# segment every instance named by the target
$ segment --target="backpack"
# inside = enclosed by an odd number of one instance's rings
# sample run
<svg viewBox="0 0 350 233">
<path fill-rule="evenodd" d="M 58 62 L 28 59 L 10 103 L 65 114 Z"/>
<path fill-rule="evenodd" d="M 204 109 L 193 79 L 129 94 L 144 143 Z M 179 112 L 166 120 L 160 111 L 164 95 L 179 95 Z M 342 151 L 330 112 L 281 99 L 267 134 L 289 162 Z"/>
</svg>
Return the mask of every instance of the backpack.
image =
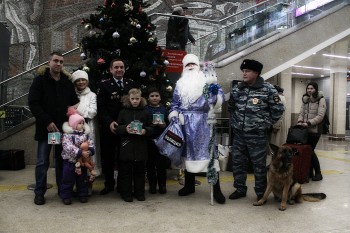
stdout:
<svg viewBox="0 0 350 233">
<path fill-rule="evenodd" d="M 329 119 L 327 115 L 328 114 L 325 114 L 322 122 L 322 134 L 329 134 L 329 128 L 330 124 Z"/>
</svg>

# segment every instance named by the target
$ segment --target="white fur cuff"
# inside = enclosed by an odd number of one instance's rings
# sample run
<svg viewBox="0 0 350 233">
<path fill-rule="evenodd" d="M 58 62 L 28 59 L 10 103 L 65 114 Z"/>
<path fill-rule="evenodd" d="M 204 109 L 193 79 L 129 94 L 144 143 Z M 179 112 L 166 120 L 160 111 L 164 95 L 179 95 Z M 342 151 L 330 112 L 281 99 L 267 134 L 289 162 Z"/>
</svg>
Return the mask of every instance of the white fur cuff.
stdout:
<svg viewBox="0 0 350 233">
<path fill-rule="evenodd" d="M 174 111 L 170 112 L 168 116 L 168 119 L 170 122 L 172 117 L 177 117 L 175 118 L 179 117 L 179 113 L 177 111 Z"/>
</svg>

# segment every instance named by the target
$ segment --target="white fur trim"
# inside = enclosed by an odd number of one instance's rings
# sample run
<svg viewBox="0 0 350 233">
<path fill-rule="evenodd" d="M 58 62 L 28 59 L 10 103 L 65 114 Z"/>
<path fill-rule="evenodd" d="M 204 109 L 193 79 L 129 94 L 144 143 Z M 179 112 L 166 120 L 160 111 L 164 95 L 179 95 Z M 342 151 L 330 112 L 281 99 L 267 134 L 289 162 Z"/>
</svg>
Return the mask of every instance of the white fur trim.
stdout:
<svg viewBox="0 0 350 233">
<path fill-rule="evenodd" d="M 222 106 L 223 100 L 223 99 L 221 95 L 217 95 L 217 99 L 216 104 L 215 103 L 214 109 L 218 109 Z"/>
<path fill-rule="evenodd" d="M 179 117 L 179 113 L 177 111 L 173 111 L 169 113 L 168 117 L 169 121 L 170 121 L 172 117 Z"/>
<path fill-rule="evenodd" d="M 62 129 L 64 133 L 66 133 L 70 134 L 74 132 L 73 128 L 70 126 L 69 126 L 68 122 L 64 122 L 62 126 Z M 86 134 L 90 134 L 91 130 L 90 131 L 90 126 L 86 123 L 84 123 L 84 133 Z"/>
<path fill-rule="evenodd" d="M 185 56 L 182 61 L 183 65 L 183 67 L 187 67 L 185 66 L 189 64 L 189 63 L 193 63 L 197 65 L 199 68 L 199 59 L 196 55 L 192 54 L 189 54 L 185 55 Z"/>
<path fill-rule="evenodd" d="M 187 171 L 193 173 L 207 172 L 207 168 L 209 163 L 209 160 L 198 160 L 196 161 L 185 161 L 185 166 Z M 221 171 L 220 170 L 219 161 L 217 160 L 214 161 L 214 166 L 217 172 Z"/>
<path fill-rule="evenodd" d="M 184 116 L 181 112 L 179 115 L 179 119 L 180 125 L 184 125 Z"/>
</svg>

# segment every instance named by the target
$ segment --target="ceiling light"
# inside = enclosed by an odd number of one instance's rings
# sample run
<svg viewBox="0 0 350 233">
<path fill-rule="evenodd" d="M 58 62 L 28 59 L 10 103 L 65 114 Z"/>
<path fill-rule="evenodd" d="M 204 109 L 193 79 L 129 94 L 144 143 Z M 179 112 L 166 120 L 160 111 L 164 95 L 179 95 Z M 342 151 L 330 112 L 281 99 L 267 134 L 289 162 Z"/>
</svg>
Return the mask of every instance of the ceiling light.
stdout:
<svg viewBox="0 0 350 233">
<path fill-rule="evenodd" d="M 314 76 L 314 74 L 304 73 L 297 73 L 291 72 L 291 74 L 296 75 L 309 76 Z"/>
<path fill-rule="evenodd" d="M 350 57 L 336 55 L 326 54 L 321 54 L 324 56 L 328 57 L 332 57 L 346 59 L 350 59 Z"/>
<path fill-rule="evenodd" d="M 324 70 L 331 70 L 331 69 L 319 67 L 315 67 L 305 66 L 293 65 L 293 67 L 304 68 L 309 69 Z"/>
</svg>

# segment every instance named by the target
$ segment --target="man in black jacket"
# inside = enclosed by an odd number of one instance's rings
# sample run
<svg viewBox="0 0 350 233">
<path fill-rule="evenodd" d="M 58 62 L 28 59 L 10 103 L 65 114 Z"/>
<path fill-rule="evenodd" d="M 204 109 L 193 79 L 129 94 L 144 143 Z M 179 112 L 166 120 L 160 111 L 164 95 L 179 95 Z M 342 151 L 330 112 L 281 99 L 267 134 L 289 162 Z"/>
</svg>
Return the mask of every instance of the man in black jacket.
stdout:
<svg viewBox="0 0 350 233">
<path fill-rule="evenodd" d="M 116 148 L 120 140 L 116 133 L 118 115 L 121 109 L 123 108 L 121 100 L 122 96 L 127 95 L 130 89 L 136 87 L 134 81 L 130 79 L 124 79 L 123 77 L 125 73 L 125 66 L 123 61 L 119 59 L 113 59 L 110 64 L 110 73 L 114 76 L 110 78 L 102 80 L 99 84 L 97 92 L 97 100 L 98 114 L 101 125 L 100 131 L 101 147 L 102 171 L 105 178 L 104 187 L 99 194 L 104 195 L 114 190 L 115 181 L 114 178 L 114 171 L 117 159 L 116 156 Z"/>
<path fill-rule="evenodd" d="M 79 101 L 72 83 L 68 78 L 70 74 L 63 71 L 63 65 L 64 59 L 61 53 L 57 52 L 52 52 L 49 57 L 48 66 L 43 66 L 38 69 L 38 76 L 34 79 L 29 91 L 28 102 L 29 107 L 36 120 L 36 125 L 35 140 L 38 142 L 36 168 L 35 169 L 35 178 L 36 182 L 34 191 L 35 195 L 34 203 L 37 205 L 41 205 L 45 204 L 45 200 L 44 196 L 47 189 L 47 171 L 49 167 L 49 157 L 52 145 L 48 143 L 48 133 L 53 132 L 62 132 L 62 124 L 68 120 L 66 113 L 69 106 L 77 105 Z M 62 178 L 62 168 L 63 164 L 61 155 L 62 149 L 62 144 L 54 146 L 56 183 L 59 191 Z"/>
</svg>

